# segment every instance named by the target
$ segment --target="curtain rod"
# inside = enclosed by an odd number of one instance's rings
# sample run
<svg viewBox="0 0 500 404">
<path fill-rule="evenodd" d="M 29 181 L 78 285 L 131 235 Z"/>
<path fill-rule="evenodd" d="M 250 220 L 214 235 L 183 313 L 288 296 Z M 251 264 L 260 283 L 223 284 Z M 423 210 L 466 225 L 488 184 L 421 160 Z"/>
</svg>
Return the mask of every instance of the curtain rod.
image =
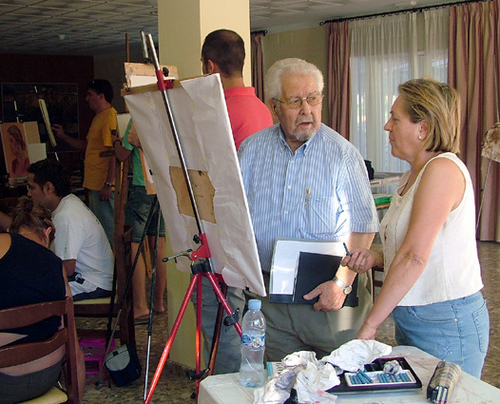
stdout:
<svg viewBox="0 0 500 404">
<path fill-rule="evenodd" d="M 345 18 L 332 19 L 324 21 L 319 23 L 320 27 L 328 23 L 334 23 L 346 21 L 359 20 L 374 18 L 383 16 L 387 16 L 399 14 L 412 13 L 417 13 L 436 8 L 444 8 L 454 6 L 458 6 L 467 4 L 491 1 L 495 0 L 470 0 L 468 1 L 461 1 L 452 3 L 435 5 L 402 10 L 389 12 L 379 13 L 362 16 L 351 17 Z"/>
</svg>

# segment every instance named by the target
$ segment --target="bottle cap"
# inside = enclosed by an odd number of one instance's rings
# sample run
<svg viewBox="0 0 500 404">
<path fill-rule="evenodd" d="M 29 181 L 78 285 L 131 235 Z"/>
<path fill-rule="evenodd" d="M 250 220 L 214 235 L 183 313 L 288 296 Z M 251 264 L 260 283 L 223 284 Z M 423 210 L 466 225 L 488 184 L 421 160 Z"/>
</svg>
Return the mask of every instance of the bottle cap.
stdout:
<svg viewBox="0 0 500 404">
<path fill-rule="evenodd" d="M 261 308 L 261 301 L 258 299 L 250 299 L 248 302 L 248 309 L 253 310 L 260 310 Z"/>
</svg>

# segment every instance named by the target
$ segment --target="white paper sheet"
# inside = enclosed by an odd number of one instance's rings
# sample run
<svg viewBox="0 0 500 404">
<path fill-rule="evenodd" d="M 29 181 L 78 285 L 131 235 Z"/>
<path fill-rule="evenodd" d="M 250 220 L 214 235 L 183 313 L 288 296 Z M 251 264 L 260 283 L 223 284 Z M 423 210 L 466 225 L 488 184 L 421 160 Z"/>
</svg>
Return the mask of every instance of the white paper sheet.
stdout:
<svg viewBox="0 0 500 404">
<path fill-rule="evenodd" d="M 182 81 L 180 86 L 167 91 L 184 157 L 188 169 L 206 172 L 215 190 L 213 201 L 214 222 L 202 220 L 203 230 L 206 234 L 211 254 L 212 269 L 223 276 L 225 283 L 229 286 L 244 288 L 265 297 L 265 291 L 256 244 L 244 189 L 219 74 Z M 172 184 L 170 173 L 172 167 L 181 167 L 178 151 L 170 127 L 162 93 L 153 87 L 144 92 L 123 94 L 137 129 L 147 162 L 153 173 L 153 178 L 174 254 L 190 248 L 195 250 L 200 246 L 193 242 L 193 236 L 199 233 L 193 217 L 179 212 L 177 194 Z M 179 258 L 178 269 L 190 272 L 188 259 Z M 200 205 L 206 201 L 198 201 Z"/>
<path fill-rule="evenodd" d="M 276 241 L 271 268 L 271 277 L 269 294 L 293 295 L 296 275 L 299 261 L 300 252 L 306 252 L 341 256 L 345 255 L 345 251 L 342 242 L 321 241 L 297 239 L 287 239 L 283 238 Z"/>
</svg>

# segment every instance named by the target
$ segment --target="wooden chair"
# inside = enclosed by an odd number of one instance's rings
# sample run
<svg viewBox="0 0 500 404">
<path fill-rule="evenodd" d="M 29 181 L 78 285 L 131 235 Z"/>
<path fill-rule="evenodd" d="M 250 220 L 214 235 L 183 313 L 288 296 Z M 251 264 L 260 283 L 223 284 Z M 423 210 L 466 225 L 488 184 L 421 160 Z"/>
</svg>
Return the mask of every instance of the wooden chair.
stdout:
<svg viewBox="0 0 500 404">
<path fill-rule="evenodd" d="M 34 304 L 0 310 L 0 331 L 34 324 L 52 316 L 62 316 L 62 328 L 50 338 L 45 341 L 24 343 L 0 347 L 0 368 L 12 366 L 32 361 L 42 357 L 56 350 L 64 344 L 66 353 L 63 366 L 65 385 L 65 392 L 56 387 L 54 387 L 42 396 L 25 402 L 26 403 L 80 403 L 80 394 L 84 386 L 79 386 L 77 374 L 77 352 L 80 348 L 76 344 L 72 299 L 68 298 L 64 300 Z"/>
<path fill-rule="evenodd" d="M 111 316 L 116 317 L 119 310 L 119 302 L 123 300 L 123 305 L 115 335 L 120 339 L 121 345 L 126 344 L 136 348 L 132 287 L 125 295 L 127 282 L 131 274 L 132 258 L 131 244 L 132 240 L 132 228 L 124 225 L 124 209 L 127 197 L 129 164 L 128 160 L 122 163 L 116 158 L 115 178 L 114 241 L 113 247 L 115 259 L 115 279 L 116 295 Z M 109 318 L 111 303 L 111 298 L 102 298 L 75 302 L 74 308 L 76 317 L 94 317 Z M 79 327 L 78 332 L 78 337 L 107 338 L 107 330 L 99 329 L 87 329 Z"/>
<path fill-rule="evenodd" d="M 116 319 L 119 309 L 119 304 L 123 297 L 123 305 L 115 335 L 120 340 L 120 345 L 127 344 L 134 347 L 136 346 L 132 296 L 131 290 L 125 296 L 125 291 L 127 280 L 131 272 L 131 252 L 132 232 L 132 228 L 127 228 L 120 238 L 118 243 L 116 237 L 114 246 L 115 254 L 116 288 L 116 296 L 112 312 L 112 317 Z M 74 303 L 74 311 L 76 317 L 104 318 L 109 318 L 111 306 L 111 298 L 102 298 L 79 301 Z M 83 328 L 80 325 L 77 332 L 79 337 L 102 338 L 107 338 L 107 329 Z"/>
</svg>

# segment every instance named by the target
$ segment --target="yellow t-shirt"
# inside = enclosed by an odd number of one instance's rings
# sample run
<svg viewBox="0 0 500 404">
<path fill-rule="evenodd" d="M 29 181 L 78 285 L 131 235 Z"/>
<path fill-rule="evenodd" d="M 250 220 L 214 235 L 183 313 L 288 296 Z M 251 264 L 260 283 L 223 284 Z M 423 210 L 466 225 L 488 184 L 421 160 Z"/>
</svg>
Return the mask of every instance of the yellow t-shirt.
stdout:
<svg viewBox="0 0 500 404">
<path fill-rule="evenodd" d="M 117 126 L 116 113 L 118 112 L 112 107 L 97 114 L 93 120 L 87 136 L 87 145 L 85 155 L 85 165 L 83 186 L 90 190 L 100 190 L 104 185 L 107 180 L 109 161 L 112 157 L 100 157 L 99 153 L 112 146 L 111 130 L 115 130 Z"/>
</svg>

